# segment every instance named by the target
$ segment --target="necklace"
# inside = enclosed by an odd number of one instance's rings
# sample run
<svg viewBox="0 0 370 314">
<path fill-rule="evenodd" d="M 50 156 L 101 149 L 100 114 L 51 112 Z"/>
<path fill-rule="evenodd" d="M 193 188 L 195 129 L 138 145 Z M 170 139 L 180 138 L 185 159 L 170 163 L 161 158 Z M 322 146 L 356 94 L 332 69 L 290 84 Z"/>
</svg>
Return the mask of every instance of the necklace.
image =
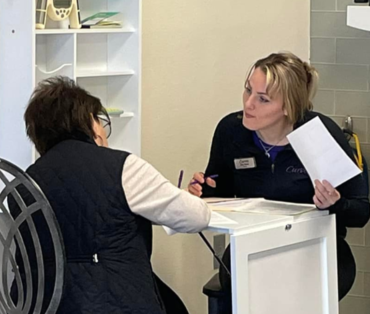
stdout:
<svg viewBox="0 0 370 314">
<path fill-rule="evenodd" d="M 265 146 L 261 139 L 260 138 L 257 132 L 254 134 L 256 134 L 259 141 L 264 151 L 266 156 L 269 158 L 271 157 L 269 152 L 274 148 L 280 144 L 292 130 L 294 128 L 291 128 L 275 145 L 269 146 Z"/>
<path fill-rule="evenodd" d="M 261 145 L 265 152 L 265 155 L 269 158 L 270 158 L 270 154 L 269 152 L 279 144 L 285 137 L 285 135 L 281 140 L 274 145 L 269 147 L 266 147 L 263 143 L 260 138 L 258 138 Z"/>
</svg>

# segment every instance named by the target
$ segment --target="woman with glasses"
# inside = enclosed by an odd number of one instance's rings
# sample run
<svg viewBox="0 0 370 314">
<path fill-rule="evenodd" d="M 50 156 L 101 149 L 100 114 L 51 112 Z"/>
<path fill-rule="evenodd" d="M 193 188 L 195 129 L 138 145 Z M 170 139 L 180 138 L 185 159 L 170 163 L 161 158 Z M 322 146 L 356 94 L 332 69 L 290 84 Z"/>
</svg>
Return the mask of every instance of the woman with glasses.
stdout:
<svg viewBox="0 0 370 314">
<path fill-rule="evenodd" d="M 135 155 L 122 151 L 109 149 L 107 139 L 111 132 L 111 122 L 99 99 L 91 95 L 68 78 L 58 77 L 41 82 L 34 92 L 25 113 L 27 133 L 41 156 L 36 162 L 27 169 L 27 173 L 38 183 L 48 199 L 55 213 L 60 226 L 64 241 L 67 259 L 64 292 L 58 313 L 93 314 L 111 313 L 162 314 L 166 312 L 150 262 L 152 247 L 152 222 L 169 227 L 179 232 L 190 233 L 198 232 L 207 227 L 210 219 L 210 211 L 205 202 L 174 186 L 149 164 Z M 174 312 L 187 311 L 180 305 Z M 169 305 L 166 314 L 172 314 Z M 159 286 L 164 287 L 163 282 L 158 282 Z M 44 256 L 45 261 L 51 257 Z"/>
</svg>

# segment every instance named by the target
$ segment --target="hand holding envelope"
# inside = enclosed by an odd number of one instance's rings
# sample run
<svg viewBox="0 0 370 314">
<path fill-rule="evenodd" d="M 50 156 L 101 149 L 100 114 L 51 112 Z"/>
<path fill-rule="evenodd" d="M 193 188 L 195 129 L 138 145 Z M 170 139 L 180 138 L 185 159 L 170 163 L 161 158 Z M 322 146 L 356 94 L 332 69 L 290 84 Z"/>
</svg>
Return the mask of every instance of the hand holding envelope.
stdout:
<svg viewBox="0 0 370 314">
<path fill-rule="evenodd" d="M 341 197 L 339 191 L 334 188 L 328 181 L 324 180 L 321 183 L 319 180 L 315 180 L 315 196 L 314 194 L 313 200 L 316 206 L 320 209 L 325 209 L 335 204 Z"/>
<path fill-rule="evenodd" d="M 340 194 L 335 188 L 341 184 L 361 173 L 361 171 L 339 145 L 331 135 L 318 116 L 291 133 L 287 137 L 290 143 L 307 171 L 315 188 L 315 194 L 314 201 L 316 206 L 320 208 L 327 208 L 334 203 L 340 198 Z"/>
</svg>

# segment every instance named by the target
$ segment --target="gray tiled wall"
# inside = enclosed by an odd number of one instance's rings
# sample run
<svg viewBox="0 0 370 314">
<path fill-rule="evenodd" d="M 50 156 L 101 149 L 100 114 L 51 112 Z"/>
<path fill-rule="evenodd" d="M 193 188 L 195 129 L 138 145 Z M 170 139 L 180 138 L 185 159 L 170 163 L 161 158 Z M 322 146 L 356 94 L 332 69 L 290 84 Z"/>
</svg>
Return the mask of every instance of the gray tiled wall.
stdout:
<svg viewBox="0 0 370 314">
<path fill-rule="evenodd" d="M 314 102 L 315 109 L 332 117 L 340 126 L 347 115 L 351 115 L 354 119 L 355 132 L 359 135 L 362 149 L 366 159 L 370 163 L 370 74 L 370 32 L 361 31 L 346 26 L 346 6 L 354 4 L 352 0 L 311 0 L 311 63 L 319 70 L 320 80 L 319 90 Z M 349 229 L 348 241 L 351 245 L 357 264 L 357 276 L 355 284 L 349 294 L 340 304 L 340 314 L 370 314 L 370 223 L 364 229 Z"/>
</svg>

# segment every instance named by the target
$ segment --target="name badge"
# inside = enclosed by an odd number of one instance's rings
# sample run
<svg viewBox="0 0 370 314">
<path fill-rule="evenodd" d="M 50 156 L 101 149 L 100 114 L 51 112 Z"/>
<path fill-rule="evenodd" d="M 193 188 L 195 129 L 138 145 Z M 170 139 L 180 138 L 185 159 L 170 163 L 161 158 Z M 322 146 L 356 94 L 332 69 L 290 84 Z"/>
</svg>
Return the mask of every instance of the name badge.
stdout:
<svg viewBox="0 0 370 314">
<path fill-rule="evenodd" d="M 256 166 L 256 161 L 254 157 L 252 157 L 248 158 L 234 159 L 235 168 L 238 169 L 246 169 L 255 168 Z"/>
</svg>

